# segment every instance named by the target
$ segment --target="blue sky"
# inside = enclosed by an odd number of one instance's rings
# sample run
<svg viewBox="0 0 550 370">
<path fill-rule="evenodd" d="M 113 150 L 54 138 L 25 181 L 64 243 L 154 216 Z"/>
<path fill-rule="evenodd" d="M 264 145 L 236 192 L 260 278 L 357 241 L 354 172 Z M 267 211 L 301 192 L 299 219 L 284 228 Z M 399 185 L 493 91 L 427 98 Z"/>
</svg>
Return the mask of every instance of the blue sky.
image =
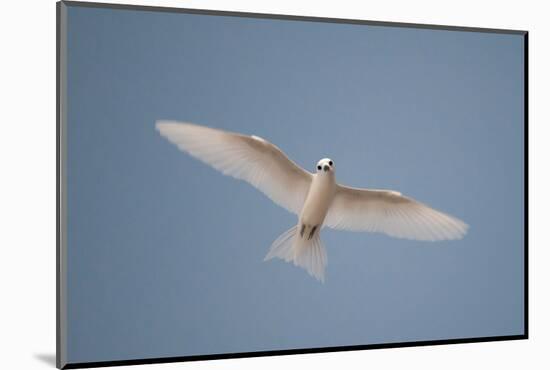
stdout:
<svg viewBox="0 0 550 370">
<path fill-rule="evenodd" d="M 521 334 L 523 330 L 523 38 L 515 35 L 446 31 L 69 7 L 68 94 L 68 360 L 75 362 L 333 346 Z M 182 120 L 260 136 L 275 143 L 299 164 L 311 172 L 319 158 L 330 157 L 337 163 L 337 181 L 352 186 L 394 189 L 466 221 L 471 227 L 464 240 L 432 243 L 393 239 L 383 235 L 322 230 L 329 259 L 325 284 L 319 283 L 302 270 L 281 261 L 262 262 L 272 241 L 296 222 L 296 218 L 247 184 L 222 175 L 177 150 L 153 129 L 156 119 Z"/>
</svg>

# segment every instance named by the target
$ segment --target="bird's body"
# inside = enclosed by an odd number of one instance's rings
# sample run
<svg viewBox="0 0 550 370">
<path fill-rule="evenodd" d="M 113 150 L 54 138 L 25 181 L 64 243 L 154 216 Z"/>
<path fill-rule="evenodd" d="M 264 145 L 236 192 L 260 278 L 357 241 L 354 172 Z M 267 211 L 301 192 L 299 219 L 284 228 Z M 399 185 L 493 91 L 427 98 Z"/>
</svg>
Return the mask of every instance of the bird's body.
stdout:
<svg viewBox="0 0 550 370">
<path fill-rule="evenodd" d="M 320 230 L 325 218 L 333 198 L 336 185 L 334 172 L 330 171 L 331 172 L 314 174 L 306 199 L 299 217 L 299 227 L 305 226 L 309 228 L 316 227 Z"/>
<path fill-rule="evenodd" d="M 324 271 L 327 261 L 325 249 L 320 239 L 320 233 L 326 216 L 331 205 L 336 187 L 335 177 L 333 171 L 328 170 L 313 175 L 311 183 L 296 226 L 290 230 L 291 234 L 289 239 L 280 244 L 276 241 L 272 246 L 270 251 L 265 259 L 267 260 L 273 257 L 278 257 L 287 261 L 292 261 L 297 265 L 302 267 L 320 280 L 324 281 Z M 329 159 L 319 161 L 328 163 Z"/>
<path fill-rule="evenodd" d="M 184 151 L 227 175 L 244 180 L 260 190 L 277 204 L 298 216 L 298 223 L 277 238 L 273 243 L 265 259 L 277 257 L 304 268 L 313 276 L 322 281 L 327 263 L 326 251 L 320 238 L 320 231 L 325 226 L 335 229 L 354 231 L 381 232 L 394 237 L 429 241 L 459 239 L 466 234 L 468 226 L 460 220 L 435 210 L 396 191 L 352 188 L 336 183 L 334 162 L 328 158 L 321 159 L 317 164 L 315 173 L 308 172 L 286 157 L 278 147 L 257 136 L 248 136 L 210 128 L 193 124 L 161 121 L 157 123 L 157 128 L 161 134 Z"/>
</svg>

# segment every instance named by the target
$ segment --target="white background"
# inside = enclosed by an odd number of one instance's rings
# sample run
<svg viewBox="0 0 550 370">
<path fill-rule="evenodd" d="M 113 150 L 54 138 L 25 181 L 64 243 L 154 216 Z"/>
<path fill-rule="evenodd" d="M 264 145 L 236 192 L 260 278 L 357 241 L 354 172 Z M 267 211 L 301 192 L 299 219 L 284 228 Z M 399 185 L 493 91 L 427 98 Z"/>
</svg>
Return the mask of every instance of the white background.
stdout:
<svg viewBox="0 0 550 370">
<path fill-rule="evenodd" d="M 55 348 L 55 37 L 55 2 L 51 0 L 6 1 L 2 4 L 1 23 L 0 86 L 2 93 L 0 142 L 1 278 L 0 329 L 1 367 L 11 369 L 53 368 Z M 378 1 L 374 4 L 342 0 L 327 2 L 299 0 L 272 0 L 260 2 L 240 0 L 222 1 L 127 1 L 136 4 L 330 17 L 529 30 L 530 166 L 530 311 L 530 339 L 521 341 L 453 345 L 290 356 L 153 365 L 133 368 L 180 369 L 244 369 L 294 367 L 348 368 L 352 369 L 383 368 L 461 369 L 466 368 L 543 368 L 549 365 L 547 353 L 550 349 L 550 307 L 547 281 L 549 276 L 548 257 L 550 248 L 544 209 L 550 206 L 547 191 L 549 187 L 547 142 L 550 125 L 548 88 L 550 63 L 550 22 L 542 1 L 405 1 Z"/>
</svg>

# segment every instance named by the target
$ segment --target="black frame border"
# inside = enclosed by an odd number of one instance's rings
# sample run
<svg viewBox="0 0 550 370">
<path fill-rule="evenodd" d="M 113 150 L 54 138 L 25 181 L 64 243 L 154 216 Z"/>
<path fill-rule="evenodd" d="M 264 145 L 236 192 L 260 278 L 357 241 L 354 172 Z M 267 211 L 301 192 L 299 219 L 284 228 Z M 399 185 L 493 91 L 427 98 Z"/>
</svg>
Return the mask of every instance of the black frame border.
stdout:
<svg viewBox="0 0 550 370">
<path fill-rule="evenodd" d="M 529 339 L 529 303 L 528 236 L 529 232 L 528 223 L 529 212 L 528 195 L 528 154 L 528 113 L 529 109 L 528 88 L 528 66 L 528 31 L 521 30 L 498 29 L 410 23 L 392 22 L 275 14 L 182 8 L 74 1 L 59 1 L 56 5 L 56 152 L 56 322 L 56 366 L 61 369 L 71 369 L 167 363 L 271 356 L 380 349 L 455 344 L 491 342 Z M 142 11 L 195 14 L 199 15 L 222 16 L 314 22 L 347 24 L 439 30 L 523 35 L 524 44 L 524 243 L 524 333 L 519 335 L 479 337 L 387 343 L 360 345 L 263 351 L 168 357 L 73 363 L 63 363 L 61 357 L 66 357 L 62 346 L 64 333 L 61 327 L 62 319 L 60 314 L 66 311 L 60 307 L 63 303 L 62 298 L 62 282 L 64 273 L 60 259 L 64 252 L 61 241 L 63 233 L 62 227 L 64 223 L 62 219 L 63 177 L 60 167 L 63 163 L 64 150 L 62 139 L 63 116 L 62 111 L 62 85 L 61 76 L 64 64 L 61 38 L 67 35 L 62 35 L 61 18 L 61 10 L 63 6 Z"/>
</svg>

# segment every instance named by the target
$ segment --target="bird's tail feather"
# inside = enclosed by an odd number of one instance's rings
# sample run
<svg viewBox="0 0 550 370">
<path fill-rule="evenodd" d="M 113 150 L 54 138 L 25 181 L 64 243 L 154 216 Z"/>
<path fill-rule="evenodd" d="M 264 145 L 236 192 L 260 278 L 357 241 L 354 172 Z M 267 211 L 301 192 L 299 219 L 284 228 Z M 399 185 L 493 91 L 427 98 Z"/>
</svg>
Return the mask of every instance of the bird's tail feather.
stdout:
<svg viewBox="0 0 550 370">
<path fill-rule="evenodd" d="M 298 226 L 294 226 L 279 236 L 272 244 L 268 253 L 264 259 L 266 261 L 276 257 L 282 259 L 287 262 L 292 262 L 297 266 L 304 268 L 311 275 L 320 281 L 324 283 L 324 272 L 327 262 L 326 250 L 320 238 L 320 234 L 318 231 L 311 239 L 305 238 L 301 238 L 297 233 Z"/>
<path fill-rule="evenodd" d="M 279 236 L 272 244 L 268 253 L 264 259 L 266 261 L 271 259 L 277 257 L 284 260 L 287 262 L 293 261 L 294 257 L 293 243 L 297 230 L 297 226 L 294 226 Z"/>
</svg>

